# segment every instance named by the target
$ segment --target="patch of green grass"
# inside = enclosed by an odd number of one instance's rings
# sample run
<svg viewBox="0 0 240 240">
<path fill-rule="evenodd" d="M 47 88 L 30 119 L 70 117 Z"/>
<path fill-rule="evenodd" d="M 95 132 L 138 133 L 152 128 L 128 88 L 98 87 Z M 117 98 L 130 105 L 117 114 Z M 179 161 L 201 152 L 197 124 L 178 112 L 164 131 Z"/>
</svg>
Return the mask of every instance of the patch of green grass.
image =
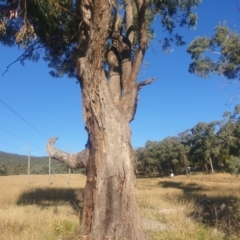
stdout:
<svg viewBox="0 0 240 240">
<path fill-rule="evenodd" d="M 227 239 L 220 233 L 214 233 L 212 229 L 207 227 L 203 225 L 199 225 L 198 228 L 195 229 L 195 231 L 192 231 L 187 234 L 186 233 L 186 229 L 184 230 L 182 229 L 162 231 L 161 232 L 153 231 L 148 231 L 148 232 L 150 236 L 153 240 L 206 240 L 204 239 L 211 240 L 220 240 Z"/>
<path fill-rule="evenodd" d="M 62 220 L 64 221 L 56 222 L 54 224 L 54 228 L 53 226 L 55 236 L 59 237 L 58 238 L 58 239 L 65 240 L 71 240 L 76 238 L 77 240 L 77 236 L 79 233 L 79 224 L 77 224 L 68 220 Z"/>
</svg>

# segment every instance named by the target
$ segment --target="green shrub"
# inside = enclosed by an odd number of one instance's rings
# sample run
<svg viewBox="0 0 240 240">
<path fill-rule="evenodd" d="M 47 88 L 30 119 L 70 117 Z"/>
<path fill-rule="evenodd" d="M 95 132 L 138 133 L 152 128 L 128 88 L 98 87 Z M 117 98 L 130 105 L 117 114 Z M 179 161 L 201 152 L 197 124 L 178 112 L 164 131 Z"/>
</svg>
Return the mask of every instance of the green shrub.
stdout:
<svg viewBox="0 0 240 240">
<path fill-rule="evenodd" d="M 240 173 L 240 158 L 235 156 L 230 156 L 230 158 L 227 162 L 228 169 L 230 173 L 236 175 L 237 177 Z"/>
</svg>

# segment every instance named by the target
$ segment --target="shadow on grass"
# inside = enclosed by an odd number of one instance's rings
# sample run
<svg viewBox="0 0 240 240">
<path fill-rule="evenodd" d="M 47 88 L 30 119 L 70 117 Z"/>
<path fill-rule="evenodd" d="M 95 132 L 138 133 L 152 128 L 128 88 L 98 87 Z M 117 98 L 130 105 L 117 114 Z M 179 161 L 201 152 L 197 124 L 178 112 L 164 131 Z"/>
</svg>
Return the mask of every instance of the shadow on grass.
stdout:
<svg viewBox="0 0 240 240">
<path fill-rule="evenodd" d="M 158 185 L 162 186 L 160 187 L 169 188 L 173 188 L 182 189 L 182 190 L 187 192 L 196 191 L 203 191 L 207 189 L 203 186 L 199 184 L 195 183 L 186 183 L 188 184 L 184 183 L 184 185 L 182 182 L 166 181 L 164 182 L 159 182 Z"/>
<path fill-rule="evenodd" d="M 209 200 L 209 201 L 220 204 L 224 203 L 225 204 L 232 205 L 232 201 L 233 202 L 237 201 L 237 197 L 229 194 L 225 195 L 222 194 L 223 189 L 218 189 L 214 187 L 209 187 L 206 185 L 199 183 L 199 184 L 195 182 L 189 182 L 189 183 L 178 181 L 180 182 L 174 181 L 172 181 L 168 180 L 170 181 L 159 182 L 158 185 L 164 188 L 170 188 L 181 189 L 183 192 L 179 198 L 187 200 L 194 200 L 196 204 L 197 203 L 201 202 L 206 196 Z M 211 192 L 214 192 L 214 196 L 212 196 Z"/>
<path fill-rule="evenodd" d="M 80 212 L 82 211 L 83 207 L 84 189 L 80 189 L 50 188 L 42 189 L 44 188 L 35 188 L 37 189 L 30 190 L 22 193 L 18 199 L 17 204 L 18 205 L 31 205 L 35 204 L 41 207 L 49 207 L 54 206 L 65 205 L 69 204 L 75 211 Z"/>
<path fill-rule="evenodd" d="M 216 185 L 210 187 L 201 183 L 191 182 L 188 183 L 179 181 L 180 182 L 168 180 L 169 181 L 159 182 L 158 185 L 164 188 L 182 189 L 182 194 L 177 195 L 173 196 L 180 202 L 192 202 L 193 200 L 196 210 L 197 211 L 192 212 L 189 217 L 193 218 L 197 221 L 200 221 L 208 225 L 217 227 L 217 229 L 221 229 L 226 233 L 232 232 L 235 234 L 240 235 L 240 200 L 236 194 L 224 194 L 223 191 L 229 189 L 220 188 Z M 171 195 L 169 195 L 165 197 L 171 201 Z"/>
</svg>

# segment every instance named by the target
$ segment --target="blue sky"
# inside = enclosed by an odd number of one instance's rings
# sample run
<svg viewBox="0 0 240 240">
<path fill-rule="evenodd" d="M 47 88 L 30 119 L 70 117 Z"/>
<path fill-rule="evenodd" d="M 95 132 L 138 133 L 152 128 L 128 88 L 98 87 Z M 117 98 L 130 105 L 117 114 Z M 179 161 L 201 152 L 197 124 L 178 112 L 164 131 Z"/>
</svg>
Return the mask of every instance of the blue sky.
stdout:
<svg viewBox="0 0 240 240">
<path fill-rule="evenodd" d="M 31 146 L 31 155 L 38 156 L 46 155 L 45 147 L 48 137 L 59 136 L 57 147 L 65 151 L 77 152 L 84 148 L 87 138 L 84 128 L 80 88 L 74 79 L 63 78 L 55 79 L 48 74 L 49 70 L 46 63 L 41 60 L 37 63 L 26 62 L 25 66 L 16 63 L 10 67 L 3 77 L 1 76 L 9 64 L 19 57 L 21 52 L 16 48 L 7 48 L 0 45 L 0 151 L 27 155 L 29 142 Z M 139 75 L 139 81 L 152 77 L 159 78 L 150 85 L 143 88 L 140 92 L 137 113 L 134 120 L 131 124 L 132 134 L 132 144 L 134 148 L 143 146 L 147 140 L 159 141 L 168 136 L 172 136 L 192 127 L 200 121 L 209 122 L 216 120 L 220 120 L 224 111 L 232 111 L 240 99 L 236 99 L 232 104 L 227 104 L 231 97 L 239 93 L 239 84 L 233 84 L 229 85 L 224 77 L 213 76 L 207 79 L 202 79 L 188 73 L 188 66 L 191 61 L 190 57 L 186 52 L 187 45 L 180 47 L 173 46 L 171 55 L 162 52 L 158 40 L 165 36 L 156 28 L 161 23 L 156 21 L 154 25 L 156 32 L 156 37 L 146 55 L 142 69 Z M 228 25 L 240 33 L 240 13 L 237 8 L 235 0 L 204 0 L 196 10 L 199 16 L 197 30 L 181 29 L 181 33 L 185 35 L 185 39 L 188 44 L 195 36 L 212 36 L 215 25 L 226 20 Z M 11 111 L 6 104 L 35 128 L 33 128 Z"/>
</svg>

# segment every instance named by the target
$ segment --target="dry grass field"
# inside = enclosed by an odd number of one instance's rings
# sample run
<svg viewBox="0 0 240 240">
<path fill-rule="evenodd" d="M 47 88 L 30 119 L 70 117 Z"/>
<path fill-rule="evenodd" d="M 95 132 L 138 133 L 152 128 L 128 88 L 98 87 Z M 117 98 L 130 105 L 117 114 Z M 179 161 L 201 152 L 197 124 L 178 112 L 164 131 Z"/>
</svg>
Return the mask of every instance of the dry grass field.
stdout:
<svg viewBox="0 0 240 240">
<path fill-rule="evenodd" d="M 240 178 L 235 177 L 228 174 L 200 175 L 189 176 L 177 176 L 173 178 L 155 178 L 137 179 L 136 194 L 140 213 L 143 219 L 153 220 L 148 223 L 149 233 L 153 240 L 158 240 L 162 239 L 169 240 L 174 240 L 239 239 L 240 223 Z M 79 239 L 79 217 L 82 207 L 83 190 L 85 183 L 85 177 L 81 175 L 71 175 L 71 182 L 68 186 L 68 175 L 52 175 L 52 185 L 48 186 L 48 175 L 32 175 L 30 185 L 28 185 L 27 176 L 0 176 L 0 240 L 72 240 Z M 218 211 L 219 206 L 226 205 L 223 214 L 213 218 L 202 212 L 202 204 L 203 200 L 208 202 L 209 211 Z M 163 223 L 161 232 L 158 225 L 154 224 L 158 222 Z"/>
</svg>

